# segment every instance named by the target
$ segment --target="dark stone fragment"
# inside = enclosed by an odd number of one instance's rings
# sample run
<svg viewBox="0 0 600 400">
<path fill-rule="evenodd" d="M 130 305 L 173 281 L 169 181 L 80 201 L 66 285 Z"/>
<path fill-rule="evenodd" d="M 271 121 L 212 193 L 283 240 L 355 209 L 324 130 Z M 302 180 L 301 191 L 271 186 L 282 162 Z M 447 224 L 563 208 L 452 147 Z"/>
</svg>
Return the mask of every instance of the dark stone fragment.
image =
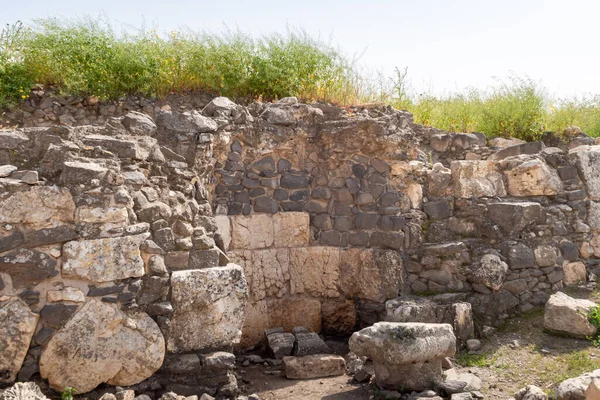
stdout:
<svg viewBox="0 0 600 400">
<path fill-rule="evenodd" d="M 154 231 L 168 227 L 168 225 L 167 221 L 166 221 L 162 219 L 156 221 L 151 224 L 151 229 Z"/>
<path fill-rule="evenodd" d="M 559 175 L 562 180 L 566 180 L 579 179 L 577 167 L 573 165 L 567 165 L 569 166 L 565 166 L 557 168 L 557 171 Z"/>
<path fill-rule="evenodd" d="M 43 327 L 37 332 L 33 338 L 34 342 L 39 345 L 41 346 L 45 346 L 48 342 L 56 330 L 49 327 Z"/>
<path fill-rule="evenodd" d="M 227 160 L 224 169 L 228 171 L 244 171 L 245 169 L 244 164 L 241 162 L 237 161 L 233 161 Z"/>
<path fill-rule="evenodd" d="M 336 201 L 334 207 L 334 211 L 335 215 L 342 216 L 351 216 L 353 215 L 351 207 L 347 204 L 340 202 Z"/>
<path fill-rule="evenodd" d="M 365 175 L 366 171 L 366 167 L 364 165 L 360 164 L 354 164 L 352 167 L 352 171 L 353 175 L 357 177 L 357 178 L 361 178 Z"/>
<path fill-rule="evenodd" d="M 19 247 L 23 243 L 24 239 L 22 235 L 19 231 L 16 231 L 11 234 L 7 236 L 0 237 L 0 253 L 6 251 Z"/>
<path fill-rule="evenodd" d="M 373 173 L 369 176 L 368 181 L 371 184 L 387 184 L 387 178 L 386 178 L 382 175 L 380 173 L 374 172 L 376 173 Z"/>
<path fill-rule="evenodd" d="M 296 340 L 294 344 L 294 349 L 293 354 L 298 357 L 317 354 L 327 354 L 331 352 L 331 350 L 327 344 L 321 339 L 317 333 L 311 332 L 299 332 L 295 334 Z"/>
<path fill-rule="evenodd" d="M 117 296 L 118 301 L 122 303 L 126 303 L 130 302 L 135 299 L 136 295 L 135 293 L 127 292 L 123 293 L 122 293 Z"/>
<path fill-rule="evenodd" d="M 324 213 L 322 214 L 318 214 L 311 217 L 311 225 L 319 229 L 326 230 L 328 230 L 332 228 L 331 218 L 328 214 Z"/>
<path fill-rule="evenodd" d="M 381 206 L 385 207 L 392 206 L 399 202 L 401 200 L 401 196 L 396 192 L 386 192 L 379 197 L 378 202 Z"/>
<path fill-rule="evenodd" d="M 559 245 L 559 247 L 561 251 L 562 257 L 566 260 L 570 261 L 574 261 L 578 260 L 579 256 L 579 250 L 577 245 L 571 242 L 567 241 L 565 241 Z"/>
<path fill-rule="evenodd" d="M 261 196 L 265 194 L 265 190 L 262 188 L 255 188 L 257 189 L 252 189 L 249 193 L 250 197 L 254 198 L 255 197 Z"/>
<path fill-rule="evenodd" d="M 144 305 L 152 303 L 159 299 L 164 295 L 168 293 L 169 276 L 152 276 L 143 278 L 142 287 L 140 291 L 137 295 L 136 302 L 140 305 Z"/>
<path fill-rule="evenodd" d="M 338 216 L 336 217 L 335 218 L 335 229 L 341 232 L 347 232 L 353 229 L 353 224 L 352 217 L 348 216 Z"/>
<path fill-rule="evenodd" d="M 276 359 L 281 359 L 286 356 L 290 356 L 293 350 L 295 339 L 294 335 L 290 333 L 284 332 L 274 332 L 267 335 L 267 340 L 268 348 L 272 356 Z"/>
<path fill-rule="evenodd" d="M 279 186 L 279 179 L 277 178 L 263 178 L 259 180 L 261 186 L 272 189 L 277 189 Z"/>
<path fill-rule="evenodd" d="M 451 212 L 449 204 L 443 200 L 439 201 L 431 201 L 424 203 L 423 207 L 424 211 L 430 218 L 435 219 L 443 219 L 451 217 Z"/>
<path fill-rule="evenodd" d="M 580 189 L 580 190 L 569 191 L 565 194 L 567 194 L 567 199 L 570 201 L 584 200 L 587 196 L 587 194 L 584 189 Z"/>
<path fill-rule="evenodd" d="M 101 301 L 103 302 L 110 303 L 114 303 L 112 304 L 118 303 L 118 299 L 114 297 L 102 297 Z"/>
<path fill-rule="evenodd" d="M 215 193 L 217 196 L 221 196 L 226 194 L 227 192 L 227 188 L 226 186 L 222 184 L 218 184 L 215 188 Z"/>
<path fill-rule="evenodd" d="M 272 214 L 276 213 L 278 209 L 278 203 L 269 197 L 262 196 L 254 199 L 254 211 L 257 212 L 271 213 Z"/>
<path fill-rule="evenodd" d="M 354 194 L 358 193 L 360 190 L 360 182 L 358 179 L 354 178 L 346 178 L 345 182 L 346 186 L 351 193 Z"/>
<path fill-rule="evenodd" d="M 330 230 L 328 231 L 322 231 L 320 238 L 320 244 L 324 245 L 333 246 L 344 247 L 348 244 L 344 234 L 334 230 Z"/>
<path fill-rule="evenodd" d="M 512 269 L 518 269 L 535 268 L 535 258 L 533 250 L 523 244 L 519 243 L 519 244 L 513 246 L 509 246 L 507 250 L 508 256 L 507 256 L 509 267 Z"/>
<path fill-rule="evenodd" d="M 288 201 L 285 201 L 281 203 L 282 210 L 286 212 L 303 211 L 304 207 L 304 203 L 300 203 Z"/>
<path fill-rule="evenodd" d="M 242 203 L 236 202 L 230 202 L 226 205 L 228 206 L 227 213 L 229 215 L 238 215 L 242 213 Z"/>
<path fill-rule="evenodd" d="M 366 213 L 360 212 L 354 216 L 354 225 L 356 229 L 364 230 L 368 230 L 375 229 L 377 225 L 381 215 L 374 213 Z"/>
<path fill-rule="evenodd" d="M 374 212 L 378 211 L 378 206 L 375 204 L 370 204 L 366 205 L 363 205 L 359 207 L 361 212 Z"/>
<path fill-rule="evenodd" d="M 234 176 L 225 175 L 221 177 L 224 184 L 229 186 L 234 185 L 239 185 L 240 183 L 240 179 Z"/>
<path fill-rule="evenodd" d="M 21 368 L 18 373 L 17 377 L 17 381 L 22 382 L 28 382 L 35 373 L 39 372 L 39 368 L 38 363 L 34 360 L 27 356 Z"/>
<path fill-rule="evenodd" d="M 243 204 L 242 207 L 242 215 L 249 215 L 252 211 L 252 206 L 249 204 Z"/>
<path fill-rule="evenodd" d="M 40 313 L 41 321 L 45 322 L 45 325 L 53 328 L 58 329 L 62 328 L 67 321 L 68 321 L 78 308 L 79 307 L 75 305 L 55 304 L 46 304 L 42 309 Z"/>
<path fill-rule="evenodd" d="M 329 200 L 331 197 L 331 191 L 329 188 L 325 187 L 318 187 L 314 189 L 313 189 L 311 193 L 312 198 L 319 199 Z"/>
<path fill-rule="evenodd" d="M 535 222 L 539 222 L 542 217 L 541 204 L 530 202 L 517 202 L 513 203 L 509 202 L 499 202 L 488 205 L 488 218 L 498 225 L 504 232 L 508 234 L 515 231 L 520 231 L 524 229 Z"/>
<path fill-rule="evenodd" d="M 348 235 L 348 241 L 350 245 L 354 246 L 363 247 L 367 247 L 369 242 L 370 236 L 370 234 L 366 232 L 353 232 L 349 234 Z"/>
<path fill-rule="evenodd" d="M 61 243 L 73 240 L 77 238 L 77 234 L 75 230 L 68 226 L 64 225 L 59 227 L 43 229 L 32 231 L 25 232 L 25 247 L 37 247 L 50 244 Z"/>
<path fill-rule="evenodd" d="M 146 309 L 147 313 L 152 316 L 168 316 L 174 312 L 171 302 L 160 302 L 160 303 L 156 303 L 148 305 Z"/>
<path fill-rule="evenodd" d="M 370 164 L 377 172 L 381 173 L 385 173 L 390 171 L 391 169 L 390 165 L 384 161 L 377 158 L 373 158 L 372 160 L 371 158 Z"/>
<path fill-rule="evenodd" d="M 301 201 L 305 201 L 307 200 L 309 195 L 309 191 L 307 190 L 298 190 L 293 192 L 292 192 L 289 197 L 290 200 L 296 202 Z"/>
<path fill-rule="evenodd" d="M 188 267 L 190 269 L 201 269 L 217 267 L 219 266 L 220 251 L 215 248 L 210 249 L 202 250 L 195 250 L 190 253 Z"/>
<path fill-rule="evenodd" d="M 108 296 L 106 295 L 117 294 L 122 293 L 126 285 L 117 285 L 106 287 L 97 287 L 90 284 L 89 289 L 87 296 L 91 297 Z"/>
<path fill-rule="evenodd" d="M 164 228 L 158 230 L 154 232 L 154 240 L 162 249 L 166 251 L 170 251 L 175 250 L 176 246 L 175 247 L 174 236 L 171 228 Z"/>
<path fill-rule="evenodd" d="M 250 203 L 250 197 L 248 192 L 247 191 L 244 191 L 240 192 L 235 192 L 233 195 L 233 199 L 235 202 L 244 203 Z"/>
<path fill-rule="evenodd" d="M 35 291 L 28 290 L 21 292 L 18 296 L 25 302 L 30 306 L 34 305 L 39 303 L 40 293 L 41 292 Z"/>
<path fill-rule="evenodd" d="M 320 213 L 325 211 L 325 209 L 323 205 L 317 202 L 313 201 L 310 201 L 304 204 L 304 210 L 310 213 Z"/>
<path fill-rule="evenodd" d="M 242 185 L 247 188 L 256 188 L 260 187 L 260 185 L 259 181 L 255 179 L 245 178 L 242 181 Z"/>
<path fill-rule="evenodd" d="M 289 194 L 287 190 L 281 189 L 276 189 L 274 192 L 274 196 L 273 196 L 275 200 L 279 200 L 279 201 L 283 200 L 287 200 L 289 198 Z"/>
<path fill-rule="evenodd" d="M 237 152 L 229 152 L 227 155 L 227 159 L 231 161 L 240 161 L 241 159 L 241 154 Z"/>
<path fill-rule="evenodd" d="M 386 215 L 381 217 L 378 224 L 379 228 L 386 231 L 397 231 L 402 229 L 406 224 L 406 219 L 400 216 L 390 216 Z"/>
<path fill-rule="evenodd" d="M 268 171 L 272 172 L 275 171 L 275 166 L 274 161 L 272 157 L 266 157 L 262 159 L 257 161 L 252 164 L 253 168 L 261 172 L 264 171 Z"/>
<path fill-rule="evenodd" d="M 5 284 L 3 279 L 2 278 L 1 276 L 0 278 L 0 290 L 3 290 L 5 288 Z"/>
<path fill-rule="evenodd" d="M 55 269 L 56 265 L 56 261 L 47 254 L 34 250 L 25 249 L 21 248 L 10 252 L 0 257 L 0 272 L 4 272 L 11 276 L 14 287 L 18 289 L 25 288 L 30 288 L 36 285 L 45 279 L 54 276 L 59 273 Z"/>
<path fill-rule="evenodd" d="M 233 141 L 230 147 L 233 152 L 241 153 L 243 148 L 240 142 L 236 140 L 237 141 Z"/>
<path fill-rule="evenodd" d="M 309 187 L 309 182 L 307 176 L 299 176 L 286 173 L 281 176 L 280 181 L 280 186 L 283 188 L 294 189 L 305 188 Z"/>
<path fill-rule="evenodd" d="M 376 231 L 371 234 L 370 242 L 369 243 L 371 247 L 376 247 L 390 249 L 399 250 L 403 249 L 404 245 L 404 232 L 384 232 Z"/>
<path fill-rule="evenodd" d="M 241 191 L 245 190 L 245 187 L 242 185 L 231 185 L 228 187 L 228 191 L 234 192 L 237 191 Z"/>
<path fill-rule="evenodd" d="M 289 171 L 291 168 L 291 162 L 285 159 L 279 159 L 277 163 L 277 170 L 280 174 Z"/>
<path fill-rule="evenodd" d="M 370 185 L 370 192 L 375 200 L 377 200 L 385 191 L 385 185 L 373 184 L 374 185 Z"/>
</svg>

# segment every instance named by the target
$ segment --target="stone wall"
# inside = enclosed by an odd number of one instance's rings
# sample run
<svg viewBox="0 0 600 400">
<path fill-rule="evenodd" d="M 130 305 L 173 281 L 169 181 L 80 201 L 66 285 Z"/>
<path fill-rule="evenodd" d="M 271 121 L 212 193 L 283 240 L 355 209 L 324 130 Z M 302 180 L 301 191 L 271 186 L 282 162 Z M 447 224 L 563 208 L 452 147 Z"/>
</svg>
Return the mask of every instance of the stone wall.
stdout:
<svg viewBox="0 0 600 400">
<path fill-rule="evenodd" d="M 275 103 L 240 105 L 223 98 L 174 97 L 161 101 L 132 98 L 109 104 L 92 99 L 61 99 L 38 88 L 21 110 L 7 114 L 9 120 L 29 127 L 0 131 L 0 345 L 9 350 L 0 355 L 0 381 L 26 380 L 38 372 L 57 390 L 67 385 L 90 391 L 99 384 L 140 385 L 138 389 L 154 395 L 167 389 L 184 392 L 232 390 L 231 356 L 213 351 L 252 347 L 262 341 L 264 328 L 303 326 L 328 334 L 347 335 L 358 327 L 386 319 L 406 318 L 398 307 L 420 303 L 407 295 L 434 296 L 427 310 L 444 320 L 460 321 L 473 310 L 477 319 L 476 329 L 499 324 L 509 316 L 545 303 L 549 295 L 567 285 L 585 285 L 594 282 L 600 248 L 600 175 L 597 170 L 600 147 L 583 137 L 566 149 L 504 140 L 487 141 L 480 134 L 452 134 L 414 124 L 409 113 L 377 105 L 342 109 L 321 103 L 301 104 L 291 97 Z M 65 368 L 67 358 L 77 360 L 78 368 Z M 112 354 L 108 358 L 91 359 L 87 354 Z M 65 342 L 82 344 L 64 352 Z M 125 340 L 130 346 L 115 345 Z"/>
</svg>

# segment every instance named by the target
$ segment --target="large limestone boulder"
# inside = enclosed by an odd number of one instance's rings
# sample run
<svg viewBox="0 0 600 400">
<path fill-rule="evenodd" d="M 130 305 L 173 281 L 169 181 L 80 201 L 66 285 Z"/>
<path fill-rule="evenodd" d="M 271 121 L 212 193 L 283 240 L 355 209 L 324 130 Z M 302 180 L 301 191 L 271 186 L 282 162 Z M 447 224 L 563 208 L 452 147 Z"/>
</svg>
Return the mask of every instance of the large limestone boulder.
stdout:
<svg viewBox="0 0 600 400">
<path fill-rule="evenodd" d="M 67 188 L 59 188 L 55 186 L 34 186 L 25 190 L 16 192 L 9 196 L 0 200 L 0 224 L 24 224 L 32 229 L 45 228 L 73 222 L 75 207 L 71 194 Z"/>
<path fill-rule="evenodd" d="M 51 338 L 41 356 L 39 364 L 41 377 L 47 379 L 53 390 L 62 391 L 66 387 L 76 387 L 79 393 L 89 392 L 102 383 L 121 386 L 128 386 L 136 384 L 148 378 L 161 367 L 165 353 L 165 342 L 158 325 L 146 314 L 141 312 L 125 313 L 116 305 L 93 299 L 82 307 L 67 323 L 64 327 Z"/>
<path fill-rule="evenodd" d="M 171 300 L 174 310 L 171 320 L 167 346 L 169 351 L 174 352 L 197 351 L 232 346 L 240 342 L 245 316 L 245 308 L 248 297 L 248 286 L 241 267 L 230 263 L 228 266 L 194 270 L 177 271 L 172 274 L 171 281 Z"/>
<path fill-rule="evenodd" d="M 568 151 L 576 159 L 576 163 L 580 173 L 585 183 L 589 197 L 593 200 L 600 200 L 600 146 L 580 146 Z"/>
<path fill-rule="evenodd" d="M 598 369 L 574 378 L 567 379 L 561 383 L 556 390 L 556 396 L 557 400 L 594 400 L 598 399 L 598 394 L 597 390 L 600 385 L 600 369 Z"/>
<path fill-rule="evenodd" d="M 492 197 L 497 196 L 502 197 L 506 195 L 506 190 L 504 186 L 502 174 L 498 170 L 497 164 L 493 161 L 466 160 L 464 161 L 452 161 L 451 166 L 452 176 L 454 184 L 454 195 L 461 198 L 482 197 Z"/>
<path fill-rule="evenodd" d="M 28 350 L 38 322 L 39 315 L 32 312 L 24 302 L 17 298 L 13 298 L 0 304 L 0 383 L 7 383 L 14 382 L 26 356 Z"/>
<path fill-rule="evenodd" d="M 452 330 L 452 326 L 448 324 L 404 323 L 379 322 L 352 335 L 349 341 L 350 351 L 359 356 L 364 356 L 372 359 L 374 364 L 375 378 L 378 385 L 386 389 L 423 390 L 432 388 L 435 382 L 442 380 L 442 358 L 454 356 L 456 349 L 456 338 Z"/>
<path fill-rule="evenodd" d="M 142 277 L 145 272 L 144 264 L 140 254 L 140 246 L 148 237 L 150 233 L 144 233 L 139 235 L 68 242 L 63 247 L 63 275 L 82 278 L 96 282 L 107 282 L 134 277 Z"/>
<path fill-rule="evenodd" d="M 597 306 L 594 302 L 582 299 L 575 299 L 561 292 L 557 292 L 551 296 L 545 306 L 544 321 L 544 326 L 547 330 L 572 336 L 584 338 L 596 334 L 596 328 L 588 320 L 588 314 L 591 308 Z"/>
<path fill-rule="evenodd" d="M 502 161 L 501 164 L 505 171 L 505 175 L 508 181 L 508 193 L 512 196 L 539 196 L 556 195 L 562 191 L 562 182 L 554 169 L 548 166 L 544 160 L 533 156 L 515 156 Z"/>
</svg>

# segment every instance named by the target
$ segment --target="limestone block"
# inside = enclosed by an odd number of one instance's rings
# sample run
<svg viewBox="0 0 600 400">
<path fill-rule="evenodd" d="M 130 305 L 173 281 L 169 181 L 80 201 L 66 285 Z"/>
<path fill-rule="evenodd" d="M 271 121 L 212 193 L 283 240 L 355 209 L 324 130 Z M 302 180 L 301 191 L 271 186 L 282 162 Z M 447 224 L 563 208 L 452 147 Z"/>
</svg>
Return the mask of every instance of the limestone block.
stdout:
<svg viewBox="0 0 600 400">
<path fill-rule="evenodd" d="M 311 355 L 303 357 L 284 357 L 283 361 L 286 377 L 289 379 L 309 379 L 333 376 L 339 376 L 345 374 L 345 361 L 343 357 L 336 355 L 321 354 L 317 355 Z"/>
<path fill-rule="evenodd" d="M 31 228 L 44 228 L 66 223 L 73 223 L 75 207 L 71 194 L 67 188 L 59 188 L 55 186 L 35 186 L 23 191 L 16 192 L 9 196 L 0 200 L 0 224 L 24 224 Z"/>
<path fill-rule="evenodd" d="M 551 296 L 545 306 L 544 319 L 544 328 L 556 332 L 565 334 L 576 337 L 586 337 L 596 334 L 596 329 L 588 320 L 587 316 L 590 309 L 596 306 L 594 302 L 582 299 L 575 299 L 561 292 L 557 292 Z"/>
<path fill-rule="evenodd" d="M 96 224 L 101 223 L 111 223 L 125 225 L 128 223 L 128 215 L 126 207 L 95 207 L 83 206 L 76 209 L 76 222 L 81 223 L 92 223 Z"/>
<path fill-rule="evenodd" d="M 481 284 L 486 286 L 493 290 L 499 290 L 502 286 L 508 270 L 508 265 L 500 259 L 497 255 L 491 254 L 487 254 L 482 257 L 480 265 L 470 274 L 469 279 L 472 282 Z"/>
<path fill-rule="evenodd" d="M 497 165 L 494 161 L 464 160 L 466 161 L 452 161 L 451 166 L 452 177 L 454 184 L 454 196 L 464 198 L 494 197 L 495 196 L 502 197 L 506 195 L 506 190 L 504 186 L 502 174 L 499 171 Z"/>
<path fill-rule="evenodd" d="M 597 381 L 600 380 L 600 368 L 593 371 L 586 373 L 574 378 L 567 379 L 560 383 L 556 390 L 556 396 L 557 400 L 595 400 L 599 397 L 591 397 L 595 394 L 595 390 L 597 386 Z"/>
<path fill-rule="evenodd" d="M 225 251 L 229 250 L 231 242 L 232 237 L 231 236 L 232 232 L 231 231 L 231 223 L 229 217 L 224 215 L 217 215 L 215 217 L 214 216 L 218 231 L 223 239 L 224 247 Z"/>
<path fill-rule="evenodd" d="M 594 231 L 600 230 L 600 202 L 590 201 L 588 210 L 587 223 L 591 229 L 596 230 Z"/>
<path fill-rule="evenodd" d="M 130 111 L 125 115 L 121 121 L 121 123 L 131 134 L 136 135 L 151 136 L 157 131 L 157 127 L 151 117 L 145 114 L 138 112 L 134 111 Z"/>
<path fill-rule="evenodd" d="M 598 201 L 600 200 L 600 146 L 580 146 L 568 151 L 576 159 L 576 163 L 579 170 L 580 174 L 584 181 L 587 189 L 588 195 L 590 199 Z"/>
<path fill-rule="evenodd" d="M 281 299 L 267 299 L 267 305 L 270 327 L 282 327 L 286 331 L 291 331 L 298 326 L 303 326 L 314 332 L 321 332 L 321 304 L 319 300 L 306 298 L 283 298 Z"/>
<path fill-rule="evenodd" d="M 231 216 L 232 236 L 231 249 L 258 249 L 271 247 L 274 243 L 273 228 L 273 223 L 272 216 L 265 214 L 253 214 L 246 216 Z"/>
<path fill-rule="evenodd" d="M 233 262 L 243 267 L 248 284 L 251 298 L 256 301 L 264 299 L 266 297 L 281 297 L 289 293 L 290 269 L 289 249 L 266 249 L 264 250 L 258 250 L 234 251 L 230 253 L 231 258 Z"/>
<path fill-rule="evenodd" d="M 63 301 L 78 302 L 85 302 L 85 296 L 82 291 L 74 287 L 66 287 L 61 290 L 51 290 L 47 292 L 47 302 L 59 302 Z"/>
<path fill-rule="evenodd" d="M 452 177 L 452 173 L 450 169 L 446 168 L 440 163 L 435 163 L 433 166 L 431 171 L 427 174 L 428 192 L 429 196 L 442 196 L 446 195 L 447 190 L 450 185 Z"/>
<path fill-rule="evenodd" d="M 264 337 L 264 331 L 269 328 L 269 318 L 267 308 L 267 300 L 260 300 L 258 301 L 248 301 L 245 311 L 246 315 L 243 327 L 242 328 L 242 336 L 240 344 L 242 348 L 252 347 L 262 341 Z"/>
<path fill-rule="evenodd" d="M 39 315 L 32 312 L 24 302 L 17 298 L 13 298 L 3 303 L 0 302 L 0 370 L 0 383 L 9 383 L 14 382 L 26 356 L 28 350 L 38 322 Z"/>
<path fill-rule="evenodd" d="M 140 255 L 140 245 L 150 236 L 149 232 L 144 234 L 120 237 L 67 242 L 63 247 L 64 262 L 62 267 L 64 276 L 80 277 L 95 282 L 106 282 L 133 277 L 142 277 L 145 272 L 144 263 Z"/>
<path fill-rule="evenodd" d="M 87 135 L 82 140 L 85 145 L 102 147 L 102 148 L 115 154 L 120 158 L 129 158 L 137 160 L 146 160 L 150 156 L 152 148 L 156 145 L 156 139 L 149 137 L 143 137 L 127 139 L 101 135 Z"/>
<path fill-rule="evenodd" d="M 123 386 L 134 385 L 146 379 L 159 369 L 163 362 L 165 351 L 164 339 L 158 326 L 147 314 L 141 312 L 125 313 L 116 305 L 93 299 L 82 307 L 61 330 L 52 337 L 42 353 L 39 365 L 42 378 L 47 379 L 51 387 L 59 392 L 68 386 L 76 387 L 79 393 L 89 392 L 102 383 Z"/>
<path fill-rule="evenodd" d="M 563 281 L 566 286 L 570 286 L 586 282 L 587 278 L 587 272 L 586 267 L 584 263 L 580 261 L 574 262 L 567 262 L 563 267 L 563 274 L 564 276 Z"/>
<path fill-rule="evenodd" d="M 348 297 L 382 302 L 388 299 L 397 297 L 403 287 L 403 263 L 399 253 L 393 250 L 351 248 L 343 251 L 340 266 L 340 290 Z"/>
<path fill-rule="evenodd" d="M 499 162 L 505 170 L 505 175 L 508 181 L 508 191 L 510 196 L 537 196 L 556 195 L 562 191 L 562 183 L 555 169 L 548 166 L 544 160 L 533 156 L 514 156 Z"/>
<path fill-rule="evenodd" d="M 456 339 L 450 324 L 406 323 L 378 322 L 372 326 L 354 333 L 349 340 L 350 350 L 358 356 L 363 356 L 373 359 L 376 383 L 381 387 L 397 389 L 399 387 L 410 390 L 423 390 L 430 387 L 437 380 L 441 380 L 442 369 L 441 360 L 445 357 L 452 357 L 456 351 Z"/>
<path fill-rule="evenodd" d="M 557 253 L 555 247 L 551 245 L 540 245 L 534 249 L 534 253 L 537 265 L 541 267 L 546 267 L 555 265 L 557 257 Z"/>
<path fill-rule="evenodd" d="M 307 293 L 314 297 L 338 297 L 339 293 L 338 289 L 339 277 L 340 253 L 339 248 L 333 247 L 314 247 L 295 248 L 289 250 L 290 280 L 290 293 L 294 295 Z"/>
<path fill-rule="evenodd" d="M 176 352 L 197 351 L 234 345 L 240 342 L 245 316 L 245 308 L 248 297 L 248 286 L 241 267 L 233 263 L 227 266 L 196 270 L 176 271 L 171 275 L 171 302 L 174 308 L 169 331 L 167 347 L 170 352 Z"/>
<path fill-rule="evenodd" d="M 89 184 L 90 180 L 96 179 L 102 181 L 108 172 L 108 169 L 94 162 L 72 161 L 64 162 L 62 172 L 60 178 L 61 182 L 66 185 L 70 185 Z"/>
<path fill-rule="evenodd" d="M 284 213 L 278 213 L 273 216 L 273 229 L 274 245 L 279 248 L 284 247 L 300 247 L 309 245 L 310 225 L 310 216 L 308 213 L 300 212 L 286 212 Z"/>
</svg>

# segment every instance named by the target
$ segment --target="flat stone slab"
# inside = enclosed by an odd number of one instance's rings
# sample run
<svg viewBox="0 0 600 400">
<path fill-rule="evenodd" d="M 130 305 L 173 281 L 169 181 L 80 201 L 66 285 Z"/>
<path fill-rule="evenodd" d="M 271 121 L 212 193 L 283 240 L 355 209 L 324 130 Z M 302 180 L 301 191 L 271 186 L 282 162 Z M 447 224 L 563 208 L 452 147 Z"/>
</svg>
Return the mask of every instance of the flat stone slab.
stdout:
<svg viewBox="0 0 600 400">
<path fill-rule="evenodd" d="M 309 379 L 343 375 L 345 372 L 345 361 L 343 357 L 335 355 L 330 355 L 319 354 L 315 355 L 310 355 L 302 357 L 284 357 L 283 361 L 286 377 L 289 379 Z"/>
</svg>

